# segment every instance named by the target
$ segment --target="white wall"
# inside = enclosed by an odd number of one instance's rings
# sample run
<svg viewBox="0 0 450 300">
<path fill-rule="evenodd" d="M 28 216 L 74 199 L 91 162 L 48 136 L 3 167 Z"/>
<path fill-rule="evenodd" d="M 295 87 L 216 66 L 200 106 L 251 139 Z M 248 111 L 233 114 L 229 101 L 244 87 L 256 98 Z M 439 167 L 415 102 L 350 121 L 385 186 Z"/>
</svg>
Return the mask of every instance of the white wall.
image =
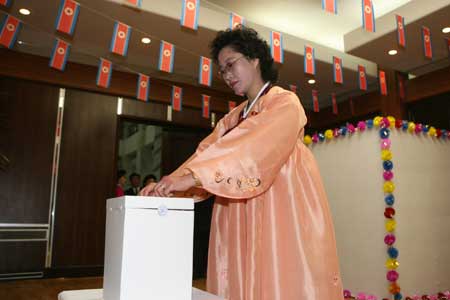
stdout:
<svg viewBox="0 0 450 300">
<path fill-rule="evenodd" d="M 450 141 L 433 139 L 425 136 L 420 136 L 394 131 L 392 150 L 394 154 L 394 164 L 397 188 L 395 192 L 398 228 L 398 241 L 400 269 L 400 283 L 404 290 L 412 293 L 419 293 L 428 294 L 450 289 L 450 151 Z"/>
<path fill-rule="evenodd" d="M 398 282 L 404 295 L 432 293 L 448 289 L 450 285 L 448 270 L 450 266 L 450 141 L 441 141 L 424 136 L 418 136 L 393 129 L 391 135 L 394 169 L 395 196 L 396 200 L 394 207 L 396 211 L 397 229 L 395 233 L 397 237 L 396 246 L 400 253 L 398 260 L 400 264 L 398 271 L 400 275 Z M 314 145 L 312 149 L 318 161 L 334 218 L 338 249 L 344 286 L 355 294 L 360 291 L 374 294 L 380 297 L 389 297 L 385 263 L 388 257 L 384 240 L 385 232 L 384 201 L 380 140 L 377 128 L 363 132 Z"/>
</svg>

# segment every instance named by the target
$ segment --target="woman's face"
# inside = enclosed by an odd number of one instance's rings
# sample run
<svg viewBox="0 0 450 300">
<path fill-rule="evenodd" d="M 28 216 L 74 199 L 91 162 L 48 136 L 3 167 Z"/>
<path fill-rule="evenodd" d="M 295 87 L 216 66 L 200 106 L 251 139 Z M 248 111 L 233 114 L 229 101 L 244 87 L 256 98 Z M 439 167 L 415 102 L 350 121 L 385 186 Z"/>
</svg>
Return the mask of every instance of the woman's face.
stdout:
<svg viewBox="0 0 450 300">
<path fill-rule="evenodd" d="M 219 72 L 228 86 L 238 95 L 242 95 L 247 94 L 257 76 L 260 76 L 259 67 L 259 59 L 247 59 L 243 54 L 232 49 L 231 47 L 227 46 L 220 51 L 218 56 Z"/>
</svg>

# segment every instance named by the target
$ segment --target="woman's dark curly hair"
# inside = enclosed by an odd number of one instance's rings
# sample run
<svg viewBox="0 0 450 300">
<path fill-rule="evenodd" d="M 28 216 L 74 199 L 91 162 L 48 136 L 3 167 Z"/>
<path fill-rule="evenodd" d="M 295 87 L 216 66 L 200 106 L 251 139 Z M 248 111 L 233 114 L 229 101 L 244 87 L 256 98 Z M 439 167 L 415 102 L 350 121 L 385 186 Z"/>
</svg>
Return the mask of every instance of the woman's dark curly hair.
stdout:
<svg viewBox="0 0 450 300">
<path fill-rule="evenodd" d="M 243 27 L 238 27 L 232 30 L 228 29 L 224 31 L 219 31 L 210 45 L 211 54 L 215 62 L 218 63 L 218 55 L 223 48 L 229 46 L 235 51 L 241 53 L 245 56 L 250 59 L 258 58 L 259 60 L 262 79 L 274 83 L 278 80 L 278 72 L 274 65 L 274 61 L 271 55 L 269 47 L 266 41 L 259 37 L 258 33 L 253 28 Z"/>
</svg>

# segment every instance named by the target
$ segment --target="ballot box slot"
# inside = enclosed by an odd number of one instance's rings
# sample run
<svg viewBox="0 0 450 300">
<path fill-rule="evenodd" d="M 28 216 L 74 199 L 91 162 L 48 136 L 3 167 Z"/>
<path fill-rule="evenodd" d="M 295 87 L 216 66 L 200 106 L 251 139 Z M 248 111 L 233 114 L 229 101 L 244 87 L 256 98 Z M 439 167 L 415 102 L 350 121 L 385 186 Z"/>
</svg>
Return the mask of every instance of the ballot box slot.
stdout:
<svg viewBox="0 0 450 300">
<path fill-rule="evenodd" d="M 156 211 L 160 209 L 156 208 L 127 208 L 130 210 L 154 210 Z M 191 209 L 167 209 L 170 211 L 180 211 L 193 212 L 193 210 Z"/>
</svg>

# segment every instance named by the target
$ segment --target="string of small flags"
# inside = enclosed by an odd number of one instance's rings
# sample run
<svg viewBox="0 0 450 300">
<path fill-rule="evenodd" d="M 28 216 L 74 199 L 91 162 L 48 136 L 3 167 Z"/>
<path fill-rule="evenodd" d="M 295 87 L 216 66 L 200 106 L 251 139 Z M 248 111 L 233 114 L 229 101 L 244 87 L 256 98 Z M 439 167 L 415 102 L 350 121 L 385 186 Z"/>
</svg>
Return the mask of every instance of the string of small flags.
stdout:
<svg viewBox="0 0 450 300">
<path fill-rule="evenodd" d="M 55 26 L 57 31 L 65 34 L 72 37 L 77 23 L 80 10 L 80 4 L 72 0 L 62 0 L 58 12 Z M 127 55 L 129 41 L 131 34 L 131 26 L 115 20 L 109 51 L 112 53 L 123 56 Z M 14 46 L 21 27 L 24 23 L 20 20 L 11 15 L 6 15 L 3 23 L 1 27 L 0 44 L 10 49 Z M 64 72 L 70 52 L 71 44 L 59 38 L 55 38 L 54 45 L 50 56 L 49 67 Z M 173 69 L 175 49 L 175 45 L 165 41 L 161 41 L 158 70 L 171 73 Z M 100 56 L 96 81 L 97 86 L 104 88 L 109 88 L 113 67 L 113 62 Z M 211 86 L 212 80 L 212 60 L 206 57 L 200 56 L 199 71 L 199 84 L 207 86 Z M 138 74 L 136 93 L 136 99 L 143 101 L 148 101 L 149 90 L 150 86 L 150 76 L 138 72 L 134 72 Z M 182 88 L 173 86 L 172 101 L 173 105 L 173 109 L 181 111 L 182 95 Z M 210 96 L 202 95 L 202 107 L 204 107 L 202 115 L 206 118 L 210 118 Z M 231 19 L 236 27 L 245 20 L 234 14 L 230 14 Z M 236 106 L 236 101 L 229 101 L 228 105 L 230 110 Z M 135 3 L 130 3 L 140 7 L 143 1 L 135 1 Z M 187 16 L 183 22 L 189 22 L 195 20 Z M 9 6 L 10 2 L 0 2 L 1 5 Z M 188 3 L 183 10 L 189 9 L 192 5 Z"/>
<path fill-rule="evenodd" d="M 80 4 L 73 0 L 61 0 L 56 21 L 56 30 L 71 37 L 74 33 L 80 11 Z M 132 31 L 132 27 L 115 19 L 109 52 L 122 56 L 127 56 L 129 42 Z M 12 48 L 16 41 L 18 33 L 22 25 L 22 21 L 7 13 L 0 30 L 0 44 L 8 48 Z M 200 0 L 179 0 L 183 2 L 180 18 L 180 26 L 198 31 Z M 71 44 L 56 37 L 50 59 L 49 66 L 60 71 L 64 71 L 70 54 Z M 161 40 L 158 62 L 158 70 L 173 74 L 175 54 L 175 45 L 167 41 Z M 283 34 L 278 31 L 270 31 L 270 49 L 274 61 L 280 64 L 284 64 L 284 55 Z M 362 16 L 362 26 L 366 31 L 375 32 L 375 14 L 372 0 L 361 0 Z M 200 56 L 198 74 L 198 84 L 210 87 L 212 83 L 212 74 L 213 68 L 211 58 Z M 97 78 L 97 85 L 104 88 L 109 88 L 110 80 L 113 67 L 112 61 L 100 57 Z M 136 98 L 143 101 L 148 101 L 148 94 L 150 86 L 150 76 L 136 71 L 138 76 L 137 83 Z M 315 48 L 309 45 L 305 45 L 304 52 L 304 74 L 316 75 Z M 405 20 L 401 15 L 395 15 L 398 45 L 404 48 L 406 47 L 406 37 Z M 343 60 L 333 55 L 332 59 L 333 71 L 333 81 L 337 84 L 344 84 L 343 67 Z M 424 26 L 421 29 L 423 42 L 424 56 L 429 59 L 433 58 L 431 35 L 430 29 Z M 235 29 L 237 26 L 246 26 L 246 18 L 230 11 L 229 28 Z M 360 90 L 367 91 L 367 77 L 365 67 L 358 64 L 358 77 Z M 322 0 L 322 8 L 328 12 L 337 14 L 337 5 L 336 0 Z M 381 95 L 387 95 L 386 73 L 379 69 L 378 76 Z M 318 96 L 318 90 L 313 90 L 312 95 L 314 111 L 319 111 Z M 143 0 L 123 0 L 124 3 L 141 8 Z M 8 8 L 11 4 L 12 0 L 0 0 L 0 4 Z M 334 108 L 336 96 L 332 94 L 331 99 L 334 111 L 338 110 Z M 209 107 L 209 103 L 203 102 L 208 98 L 202 97 L 202 106 Z M 450 51 L 450 39 L 446 38 L 446 42 Z M 297 88 L 291 85 L 290 89 L 297 92 Z M 229 104 L 230 109 L 233 104 Z"/>
</svg>

